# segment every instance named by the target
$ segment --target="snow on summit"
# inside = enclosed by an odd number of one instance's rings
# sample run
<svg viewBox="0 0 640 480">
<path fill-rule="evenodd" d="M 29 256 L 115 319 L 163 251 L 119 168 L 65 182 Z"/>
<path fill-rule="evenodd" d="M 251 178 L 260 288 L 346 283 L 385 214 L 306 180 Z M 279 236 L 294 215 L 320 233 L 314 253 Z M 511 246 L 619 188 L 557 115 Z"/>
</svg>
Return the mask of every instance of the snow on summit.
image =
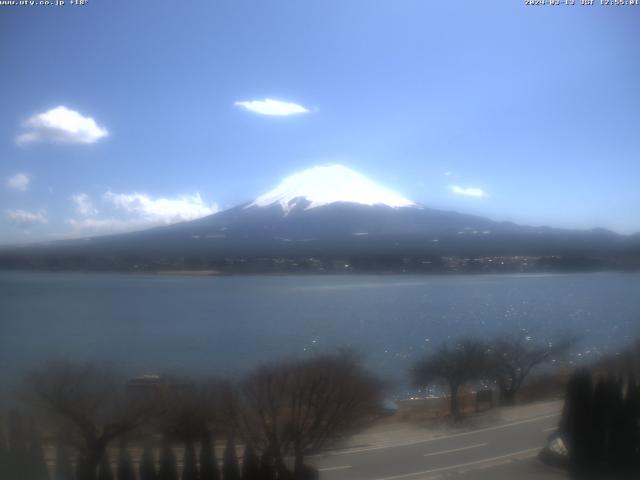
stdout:
<svg viewBox="0 0 640 480">
<path fill-rule="evenodd" d="M 256 206 L 261 207 L 279 204 L 287 214 L 292 208 L 294 208 L 299 200 L 303 199 L 307 201 L 306 210 L 337 202 L 348 202 L 369 205 L 385 205 L 391 207 L 405 207 L 416 206 L 415 203 L 379 185 L 360 174 L 342 165 L 329 165 L 325 166 L 316 166 L 294 174 L 286 178 L 274 189 L 260 196 L 247 207 Z"/>
</svg>

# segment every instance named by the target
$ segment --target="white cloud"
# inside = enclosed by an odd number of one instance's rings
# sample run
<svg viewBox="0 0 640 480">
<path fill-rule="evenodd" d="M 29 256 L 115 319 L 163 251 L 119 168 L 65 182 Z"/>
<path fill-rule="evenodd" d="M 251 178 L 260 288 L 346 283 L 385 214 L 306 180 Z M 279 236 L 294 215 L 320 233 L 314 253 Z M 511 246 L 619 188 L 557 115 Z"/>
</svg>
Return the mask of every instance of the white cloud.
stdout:
<svg viewBox="0 0 640 480">
<path fill-rule="evenodd" d="M 150 222 L 162 223 L 166 224 L 184 221 L 191 220 L 215 213 L 219 210 L 217 204 L 208 205 L 204 202 L 199 193 L 192 195 L 185 195 L 173 198 L 162 198 L 164 197 L 153 198 L 145 194 L 137 193 L 121 193 L 117 194 L 109 191 L 104 195 L 104 199 L 119 209 L 144 219 Z"/>
<path fill-rule="evenodd" d="M 457 185 L 451 185 L 449 188 L 450 191 L 456 194 L 466 196 L 475 197 L 480 198 L 488 196 L 483 190 L 479 188 L 469 187 L 464 188 Z"/>
<path fill-rule="evenodd" d="M 26 173 L 18 173 L 7 180 L 7 184 L 8 188 L 21 192 L 25 192 L 28 188 L 31 180 L 30 175 Z"/>
<path fill-rule="evenodd" d="M 18 210 L 5 210 L 5 217 L 12 223 L 23 227 L 35 225 L 40 224 L 44 224 L 48 223 L 48 220 L 43 212 L 31 212 L 24 210 L 16 209 Z"/>
<path fill-rule="evenodd" d="M 307 113 L 310 111 L 303 106 L 295 103 L 286 102 L 267 98 L 263 100 L 240 101 L 234 102 L 234 105 L 259 114 L 275 116 L 284 116 L 298 114 Z"/>
<path fill-rule="evenodd" d="M 76 211 L 83 216 L 93 216 L 98 214 L 98 210 L 94 206 L 90 196 L 85 193 L 80 193 L 74 194 L 71 198 L 75 206 Z"/>
<path fill-rule="evenodd" d="M 63 106 L 58 107 L 30 117 L 24 124 L 26 132 L 19 135 L 16 139 L 16 143 L 23 144 L 45 141 L 57 143 L 72 143 L 91 144 L 108 135 L 108 130 L 96 124 L 93 118 L 84 116 Z"/>
<path fill-rule="evenodd" d="M 216 204 L 207 205 L 198 193 L 180 196 L 174 198 L 154 197 L 136 192 L 132 193 L 115 193 L 108 190 L 102 197 L 102 205 L 101 210 L 111 210 L 111 216 L 98 216 L 98 211 L 88 194 L 81 193 L 71 196 L 80 217 L 67 219 L 66 224 L 70 225 L 77 233 L 92 234 L 118 233 L 191 220 L 215 213 L 219 210 Z"/>
</svg>

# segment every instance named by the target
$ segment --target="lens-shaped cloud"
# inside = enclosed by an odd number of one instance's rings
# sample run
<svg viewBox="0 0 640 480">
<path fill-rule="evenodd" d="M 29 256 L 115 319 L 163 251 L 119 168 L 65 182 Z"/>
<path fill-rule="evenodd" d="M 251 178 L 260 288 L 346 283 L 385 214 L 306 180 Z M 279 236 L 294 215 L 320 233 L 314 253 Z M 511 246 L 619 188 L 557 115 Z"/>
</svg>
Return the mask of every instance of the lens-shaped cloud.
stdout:
<svg viewBox="0 0 640 480">
<path fill-rule="evenodd" d="M 467 196 L 479 198 L 485 197 L 488 195 L 482 189 L 473 187 L 463 187 L 456 185 L 451 185 L 448 189 L 452 192 L 459 195 Z"/>
<path fill-rule="evenodd" d="M 239 101 L 235 102 L 234 105 L 245 109 L 249 111 L 263 115 L 276 116 L 284 116 L 307 113 L 310 111 L 304 106 L 294 103 L 267 98 L 263 100 Z"/>
</svg>

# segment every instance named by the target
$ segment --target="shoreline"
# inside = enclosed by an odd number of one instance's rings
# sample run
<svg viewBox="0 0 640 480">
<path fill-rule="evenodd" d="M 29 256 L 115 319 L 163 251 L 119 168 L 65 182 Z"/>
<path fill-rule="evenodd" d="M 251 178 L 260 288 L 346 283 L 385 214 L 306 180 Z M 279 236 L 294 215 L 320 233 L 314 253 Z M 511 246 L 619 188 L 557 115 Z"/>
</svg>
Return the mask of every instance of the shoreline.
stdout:
<svg viewBox="0 0 640 480">
<path fill-rule="evenodd" d="M 316 271 L 270 272 L 228 272 L 210 269 L 204 270 L 97 270 L 81 269 L 0 269 L 0 273 L 14 274 L 18 273 L 31 274 L 94 274 L 117 275 L 146 276 L 181 277 L 277 277 L 323 277 L 328 276 L 351 277 L 376 276 L 381 277 L 427 277 L 431 278 L 438 277 L 446 278 L 463 277 L 500 277 L 523 278 L 536 278 L 581 275 L 597 276 L 614 274 L 619 275 L 634 275 L 640 274 L 640 269 L 627 269 L 558 271 L 502 272 L 473 272 L 459 271 L 437 272 L 381 271 Z"/>
<path fill-rule="evenodd" d="M 193 276 L 197 277 L 212 276 L 223 276 L 228 275 L 217 270 L 158 270 L 160 271 L 142 272 L 123 272 L 121 273 L 144 274 L 154 275 L 171 276 Z M 89 273 L 100 273 L 92 271 Z"/>
</svg>

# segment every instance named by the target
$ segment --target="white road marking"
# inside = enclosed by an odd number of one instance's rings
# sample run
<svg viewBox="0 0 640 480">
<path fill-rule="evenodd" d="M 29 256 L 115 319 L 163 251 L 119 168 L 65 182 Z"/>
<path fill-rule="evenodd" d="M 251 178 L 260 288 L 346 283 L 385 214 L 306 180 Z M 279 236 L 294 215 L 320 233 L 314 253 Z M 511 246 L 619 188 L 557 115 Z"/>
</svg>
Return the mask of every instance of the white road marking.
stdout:
<svg viewBox="0 0 640 480">
<path fill-rule="evenodd" d="M 318 468 L 318 471 L 331 471 L 349 469 L 353 467 L 350 465 L 346 465 L 344 466 L 340 466 L 328 467 Z"/>
<path fill-rule="evenodd" d="M 520 455 L 516 457 L 509 458 L 509 457 L 486 463 L 476 466 L 469 466 L 469 468 L 465 468 L 456 470 L 455 474 L 463 474 L 469 472 L 489 469 L 494 468 L 498 466 L 509 464 L 515 460 L 523 460 L 532 458 L 536 456 L 539 452 L 539 450 L 535 450 L 529 453 Z M 431 476 L 432 477 L 425 477 L 423 480 L 433 479 L 435 477 Z M 446 473 L 443 475 L 447 475 Z"/>
<path fill-rule="evenodd" d="M 486 446 L 489 444 L 485 442 L 486 443 L 482 443 L 463 447 L 436 452 L 424 454 L 425 457 L 435 456 L 438 455 L 456 452 Z"/>
<path fill-rule="evenodd" d="M 557 430 L 559 428 L 556 426 L 548 428 L 542 430 L 542 432 L 548 432 Z"/>
<path fill-rule="evenodd" d="M 386 477 L 379 478 L 375 480 L 395 480 L 405 478 L 414 477 L 420 475 L 424 475 L 433 473 L 465 467 L 503 459 L 531 453 L 535 451 L 539 451 L 541 447 L 527 449 L 518 451 L 507 454 L 489 458 L 447 466 L 416 472 Z"/>
<path fill-rule="evenodd" d="M 513 426 L 530 423 L 559 416 L 561 412 L 539 416 L 524 420 L 469 431 L 448 435 L 434 437 L 426 439 L 403 443 L 370 447 L 359 448 L 355 448 L 339 451 L 330 452 L 309 456 L 312 457 L 316 457 L 333 456 L 358 453 L 385 449 L 405 447 L 418 444 L 425 443 L 464 436 L 506 428 Z"/>
</svg>

